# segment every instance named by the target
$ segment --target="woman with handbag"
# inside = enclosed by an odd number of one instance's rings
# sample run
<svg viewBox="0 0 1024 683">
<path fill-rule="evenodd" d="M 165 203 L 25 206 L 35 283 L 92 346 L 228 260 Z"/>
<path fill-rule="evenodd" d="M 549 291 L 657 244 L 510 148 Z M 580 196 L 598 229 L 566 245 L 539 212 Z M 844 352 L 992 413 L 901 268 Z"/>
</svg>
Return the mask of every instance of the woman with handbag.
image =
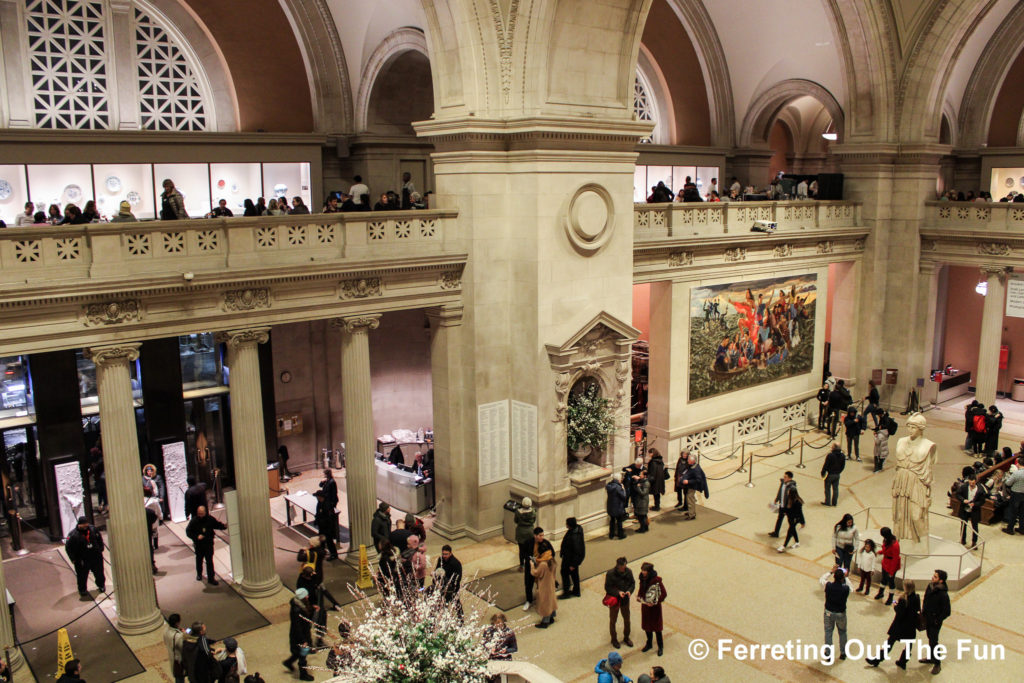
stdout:
<svg viewBox="0 0 1024 683">
<path fill-rule="evenodd" d="M 846 513 L 834 527 L 832 538 L 833 552 L 837 564 L 849 573 L 853 556 L 859 543 L 859 533 L 855 525 L 852 514 Z"/>
<path fill-rule="evenodd" d="M 644 562 L 641 567 L 637 599 L 641 604 L 641 625 L 646 635 L 646 643 L 641 652 L 648 652 L 652 647 L 652 636 L 656 636 L 658 657 L 663 655 L 663 623 L 661 603 L 667 598 L 667 592 L 660 577 L 650 562 Z"/>
<path fill-rule="evenodd" d="M 895 615 L 887 633 L 888 637 L 886 648 L 882 654 L 888 654 L 896 643 L 902 640 L 908 641 L 900 657 L 896 662 L 896 666 L 905 670 L 910 651 L 910 640 L 915 639 L 919 623 L 919 618 L 921 606 L 920 598 L 916 593 L 914 581 L 909 579 L 903 582 L 904 591 L 899 595 L 894 606 Z M 871 666 L 877 667 L 884 657 L 882 658 L 864 660 Z"/>
<path fill-rule="evenodd" d="M 536 628 L 546 628 L 555 621 L 557 605 L 555 579 L 555 569 L 556 562 L 554 558 L 553 549 L 544 549 L 535 560 L 531 557 L 531 573 L 536 583 L 536 607 L 538 614 L 542 617 L 542 621 L 536 624 Z"/>
</svg>

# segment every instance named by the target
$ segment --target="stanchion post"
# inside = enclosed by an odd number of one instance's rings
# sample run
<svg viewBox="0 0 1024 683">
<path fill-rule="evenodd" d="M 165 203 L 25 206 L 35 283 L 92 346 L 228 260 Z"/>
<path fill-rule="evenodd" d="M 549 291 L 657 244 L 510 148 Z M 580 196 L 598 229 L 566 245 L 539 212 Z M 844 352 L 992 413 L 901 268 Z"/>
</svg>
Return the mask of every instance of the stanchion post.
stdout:
<svg viewBox="0 0 1024 683">
<path fill-rule="evenodd" d="M 732 426 L 732 434 L 731 449 L 729 459 L 735 459 L 735 447 L 736 425 L 735 421 Z"/>
<path fill-rule="evenodd" d="M 788 453 L 792 453 L 793 426 L 789 426 L 789 431 L 788 446 L 786 452 Z"/>
<path fill-rule="evenodd" d="M 769 445 L 771 442 L 771 416 L 770 413 L 767 418 L 766 440 L 765 445 Z"/>
<path fill-rule="evenodd" d="M 745 458 L 745 447 L 746 443 L 744 440 L 741 444 L 741 462 L 739 467 L 738 472 L 745 472 L 744 466 Z"/>
<path fill-rule="evenodd" d="M 803 463 L 804 455 L 804 448 L 805 442 L 803 438 L 801 438 L 800 445 L 800 455 L 799 462 L 796 466 L 796 468 L 804 469 L 807 466 Z"/>
<path fill-rule="evenodd" d="M 755 486 L 752 481 L 752 474 L 753 468 L 754 454 L 752 453 L 749 460 L 748 469 L 748 481 L 745 486 L 748 488 L 752 488 Z"/>
</svg>

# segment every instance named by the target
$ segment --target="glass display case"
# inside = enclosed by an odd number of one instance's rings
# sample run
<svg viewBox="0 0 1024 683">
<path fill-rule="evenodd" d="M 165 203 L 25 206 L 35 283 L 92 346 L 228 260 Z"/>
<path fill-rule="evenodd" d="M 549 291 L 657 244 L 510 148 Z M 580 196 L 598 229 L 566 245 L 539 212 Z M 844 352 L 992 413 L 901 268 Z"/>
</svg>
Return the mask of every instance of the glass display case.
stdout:
<svg viewBox="0 0 1024 683">
<path fill-rule="evenodd" d="M 109 220 L 118 214 L 120 201 L 128 201 L 131 205 L 132 213 L 140 220 L 156 218 L 156 208 L 153 183 L 153 168 L 151 164 L 97 164 L 93 167 L 93 179 L 97 194 L 96 201 L 101 215 Z"/>
<path fill-rule="evenodd" d="M 92 172 L 88 164 L 65 165 L 51 164 L 27 165 L 27 181 L 32 201 L 37 205 L 47 207 L 54 203 L 63 211 L 66 204 L 73 203 L 82 209 L 87 202 L 95 197 Z"/>
<path fill-rule="evenodd" d="M 212 210 L 211 201 L 209 165 L 204 163 L 180 163 L 176 164 L 154 164 L 153 170 L 155 183 L 154 191 L 157 214 L 159 214 L 161 203 L 160 195 L 163 191 L 162 184 L 165 179 L 171 179 L 179 192 L 183 195 L 186 211 L 190 218 L 201 218 Z"/>
<path fill-rule="evenodd" d="M 179 336 L 179 343 L 183 390 L 188 391 L 196 389 L 221 386 L 225 384 L 220 345 L 215 342 L 213 333 L 201 333 Z"/>
<path fill-rule="evenodd" d="M 80 400 L 83 415 L 94 415 L 98 413 L 98 401 L 96 381 L 96 370 L 94 362 L 84 356 L 83 352 L 79 349 L 76 353 L 76 363 L 78 376 Z M 136 406 L 141 405 L 142 396 L 139 361 L 137 359 L 129 364 L 132 393 Z"/>
<path fill-rule="evenodd" d="M 24 205 L 27 200 L 28 194 L 26 186 L 25 167 L 21 165 L 0 165 L 0 218 L 9 226 L 14 226 L 18 215 L 24 210 Z M 35 209 L 46 212 L 46 206 Z"/>
<path fill-rule="evenodd" d="M 0 359 L 0 418 L 19 417 L 28 415 L 33 410 L 31 390 L 27 360 L 25 356 L 13 356 Z"/>
<path fill-rule="evenodd" d="M 236 216 L 241 216 L 244 208 L 244 199 L 252 199 L 255 204 L 258 197 L 265 196 L 269 202 L 270 195 L 265 195 L 262 190 L 261 167 L 260 163 L 210 163 L 210 175 L 213 204 L 217 205 L 220 199 L 226 199 L 228 206 Z"/>
<path fill-rule="evenodd" d="M 269 200 L 272 196 L 278 199 L 285 198 L 290 208 L 292 196 L 300 196 L 307 207 L 312 205 L 310 173 L 310 164 L 305 162 L 297 163 L 263 163 L 263 196 Z"/>
</svg>

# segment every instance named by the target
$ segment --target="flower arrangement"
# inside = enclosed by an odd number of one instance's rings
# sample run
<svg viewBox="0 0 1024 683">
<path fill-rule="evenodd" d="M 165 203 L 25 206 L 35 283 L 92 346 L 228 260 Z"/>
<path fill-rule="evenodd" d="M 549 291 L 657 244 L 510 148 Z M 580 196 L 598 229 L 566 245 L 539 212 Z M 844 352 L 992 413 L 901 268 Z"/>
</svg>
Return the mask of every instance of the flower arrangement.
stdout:
<svg viewBox="0 0 1024 683">
<path fill-rule="evenodd" d="M 615 427 L 609 400 L 598 396 L 596 385 L 590 385 L 582 392 L 570 395 L 568 403 L 567 420 L 567 445 L 570 450 L 575 451 L 586 446 L 602 448 L 606 445 L 608 438 L 614 431 Z"/>
<path fill-rule="evenodd" d="M 394 583 L 378 577 L 381 598 L 375 602 L 356 589 L 349 587 L 360 601 L 356 604 L 362 613 L 344 643 L 345 655 L 333 672 L 340 681 L 353 682 L 379 681 L 393 683 L 449 683 L 453 681 L 483 683 L 487 682 L 487 664 L 490 655 L 497 645 L 498 638 L 485 636 L 482 609 L 463 611 L 461 596 L 469 592 L 462 588 L 446 600 L 443 579 L 435 579 L 434 585 L 425 589 L 399 573 Z"/>
</svg>

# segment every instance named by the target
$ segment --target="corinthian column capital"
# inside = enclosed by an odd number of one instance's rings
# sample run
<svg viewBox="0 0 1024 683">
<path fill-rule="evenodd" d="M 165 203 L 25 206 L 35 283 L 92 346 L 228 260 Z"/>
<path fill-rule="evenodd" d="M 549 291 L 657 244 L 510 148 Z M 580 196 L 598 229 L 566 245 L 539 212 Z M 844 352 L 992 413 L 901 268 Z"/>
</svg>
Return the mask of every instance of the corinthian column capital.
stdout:
<svg viewBox="0 0 1024 683">
<path fill-rule="evenodd" d="M 980 269 L 982 276 L 987 278 L 993 276 L 999 277 L 1000 281 L 1004 281 L 1011 268 L 1003 265 L 988 264 L 983 264 Z"/>
<path fill-rule="evenodd" d="M 90 347 L 84 350 L 85 357 L 91 359 L 99 367 L 105 367 L 132 362 L 139 358 L 140 343 L 129 343 Z"/>
<path fill-rule="evenodd" d="M 218 339 L 227 343 L 230 348 L 237 348 L 245 346 L 254 346 L 259 344 L 266 343 L 269 339 L 270 327 L 259 327 L 257 328 L 251 328 L 227 331 L 218 334 Z"/>
<path fill-rule="evenodd" d="M 381 314 L 362 314 L 331 319 L 331 325 L 339 329 L 348 334 L 366 333 L 379 327 Z"/>
</svg>

